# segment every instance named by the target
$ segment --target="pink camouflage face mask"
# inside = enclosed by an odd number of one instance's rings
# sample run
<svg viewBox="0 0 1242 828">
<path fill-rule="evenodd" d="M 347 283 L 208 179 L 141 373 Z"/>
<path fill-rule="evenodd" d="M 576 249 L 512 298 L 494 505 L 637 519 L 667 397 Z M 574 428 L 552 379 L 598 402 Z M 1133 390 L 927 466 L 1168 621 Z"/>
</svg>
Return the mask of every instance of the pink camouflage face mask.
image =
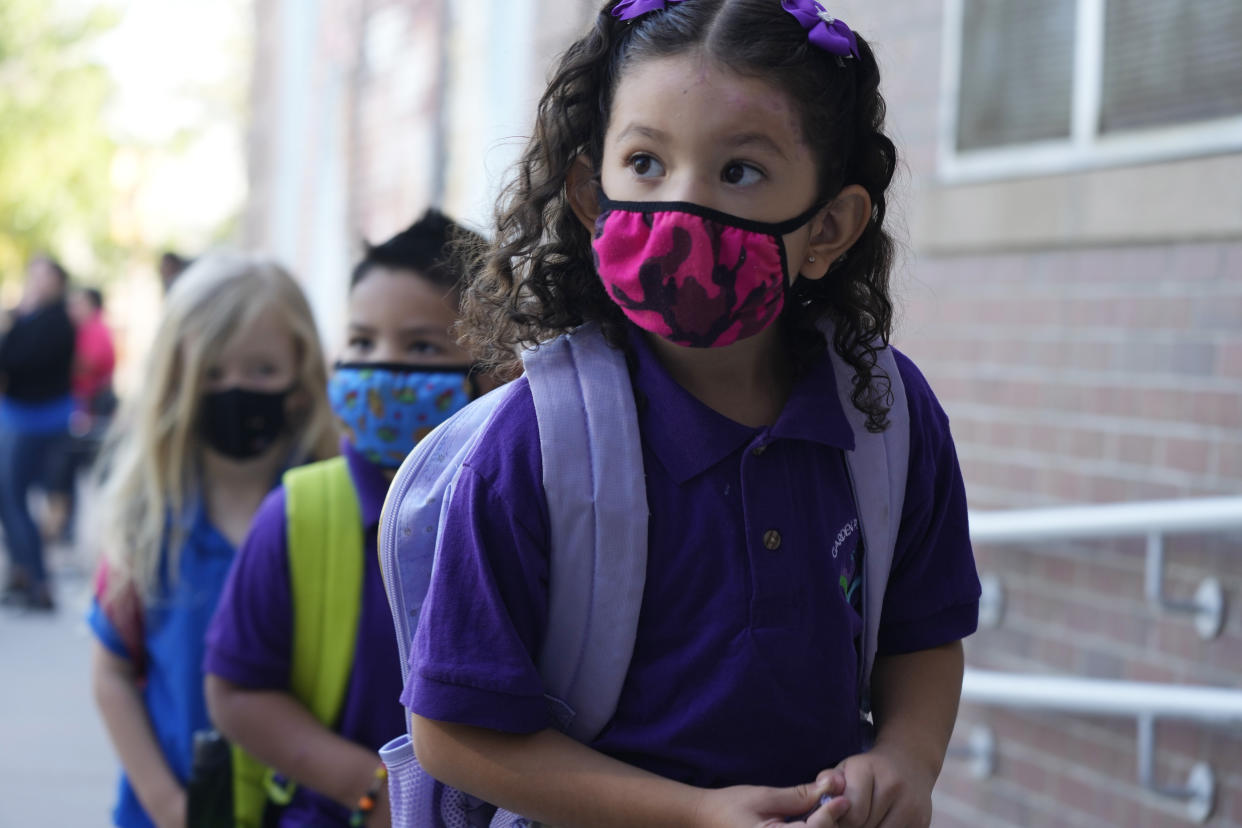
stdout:
<svg viewBox="0 0 1242 828">
<path fill-rule="evenodd" d="M 601 196 L 602 213 L 597 219 L 593 244 L 597 271 L 609 296 L 635 325 L 679 345 L 693 347 L 721 347 L 760 333 L 778 318 L 784 306 L 789 280 L 783 236 L 805 225 L 823 205 L 818 203 L 793 219 L 777 223 L 755 222 L 687 202 L 615 202 Z"/>
</svg>

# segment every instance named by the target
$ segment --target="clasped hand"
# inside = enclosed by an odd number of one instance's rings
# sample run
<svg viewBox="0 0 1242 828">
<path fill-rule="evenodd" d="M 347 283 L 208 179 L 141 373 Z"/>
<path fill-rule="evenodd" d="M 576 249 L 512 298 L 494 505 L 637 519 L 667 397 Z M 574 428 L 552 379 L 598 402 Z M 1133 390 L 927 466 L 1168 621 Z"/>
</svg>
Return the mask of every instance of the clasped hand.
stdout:
<svg viewBox="0 0 1242 828">
<path fill-rule="evenodd" d="M 778 826 L 804 826 L 808 828 L 928 828 L 931 816 L 931 792 L 935 781 L 934 774 L 891 749 L 878 746 L 871 751 L 846 758 L 835 768 L 823 771 L 813 783 L 784 788 L 737 786 L 705 792 L 698 811 L 698 825 L 714 828 L 774 828 Z"/>
</svg>

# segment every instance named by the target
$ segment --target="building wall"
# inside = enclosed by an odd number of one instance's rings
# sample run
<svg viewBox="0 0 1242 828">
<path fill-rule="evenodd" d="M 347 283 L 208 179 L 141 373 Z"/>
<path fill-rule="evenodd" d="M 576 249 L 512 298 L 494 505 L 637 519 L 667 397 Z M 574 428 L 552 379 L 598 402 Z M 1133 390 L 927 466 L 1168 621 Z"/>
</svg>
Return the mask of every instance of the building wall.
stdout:
<svg viewBox="0 0 1242 828">
<path fill-rule="evenodd" d="M 249 141 L 250 198 L 242 232 L 246 247 L 270 254 L 290 268 L 306 290 L 324 338 L 330 349 L 341 340 L 343 304 L 349 266 L 359 247 L 361 237 L 353 199 L 353 181 L 366 170 L 359 158 L 355 111 L 361 109 L 359 89 L 363 84 L 362 28 L 364 0 L 254 0 L 256 50 L 251 85 L 251 129 Z M 395 111 L 392 116 L 395 122 L 417 122 L 404 111 L 419 104 L 417 96 L 412 103 Z"/>
<path fill-rule="evenodd" d="M 251 194 L 244 230 L 245 245 L 273 253 L 292 268 L 305 285 L 330 348 L 339 343 L 348 270 L 366 241 L 381 242 L 413 221 L 431 205 L 476 226 L 485 228 L 504 175 L 523 144 L 550 63 L 583 27 L 594 5 L 586 0 L 515 0 L 509 3 L 462 4 L 435 0 L 255 0 L 256 40 L 252 86 L 252 126 L 249 145 Z"/>
<path fill-rule="evenodd" d="M 831 10 L 866 34 L 878 51 L 893 135 L 904 157 L 896 213 L 905 238 L 905 257 L 896 281 L 900 312 L 895 340 L 926 372 L 951 418 L 972 508 L 986 509 L 1230 494 L 1242 492 L 1242 228 L 1203 205 L 1232 185 L 1212 169 L 1233 169 L 1242 154 L 983 185 L 946 185 L 937 164 L 945 1 L 905 0 L 883 4 L 837 0 Z M 980 571 L 1001 577 L 1007 599 L 1000 627 L 983 629 L 966 643 L 969 665 L 1022 672 L 1242 687 L 1242 537 L 1172 537 L 1167 550 L 1169 594 L 1187 598 L 1206 575 L 1219 577 L 1230 601 L 1225 632 L 1211 642 L 1198 639 L 1188 618 L 1153 611 L 1144 600 L 1144 542 L 1137 540 L 977 548 Z M 962 761 L 949 759 L 937 794 L 935 826 L 1144 826 L 1189 824 L 1138 786 L 1134 720 L 985 709 L 966 705 L 954 741 L 962 745 L 975 724 L 991 725 L 998 741 L 996 775 L 977 781 Z M 1157 779 L 1169 785 L 1182 784 L 1193 761 L 1211 762 L 1219 785 L 1211 826 L 1242 826 L 1242 734 L 1236 729 L 1164 722 L 1157 730 Z M 1174 216 L 1204 216 L 1202 223 L 1150 215 L 1154 204 Z M 1097 190 L 1095 214 L 1074 218 Z M 1135 190 L 1158 188 L 1155 198 L 1135 196 Z M 1021 237 L 1032 224 L 1042 232 Z"/>
<path fill-rule="evenodd" d="M 920 364 L 950 414 L 973 509 L 995 509 L 1238 493 L 1242 488 L 1242 231 L 1234 177 L 1241 154 L 971 185 L 945 183 L 938 143 L 947 0 L 838 1 L 831 9 L 870 38 L 880 58 L 893 135 L 903 159 L 890 222 L 905 253 L 895 279 L 899 313 L 895 342 Z M 529 0 L 473 6 L 423 0 L 258 0 L 250 239 L 293 263 L 313 294 L 325 332 L 339 326 L 346 269 L 360 239 L 381 240 L 433 203 L 484 227 L 504 172 L 519 150 L 551 61 L 593 13 L 591 0 Z M 1242 538 L 1187 535 L 1170 539 L 1168 592 L 1187 597 L 1206 574 L 1220 577 L 1230 602 L 1224 634 L 1201 642 L 1187 619 L 1153 611 L 1143 600 L 1143 544 L 1130 541 L 978 548 L 980 570 L 1001 577 L 1007 601 L 1000 626 L 981 630 L 966 646 L 969 664 L 1000 670 L 1242 687 Z M 1000 750 L 994 777 L 976 781 L 962 761 L 949 760 L 937 796 L 936 826 L 1129 826 L 1186 824 L 1137 785 L 1134 725 L 1130 720 L 966 708 L 954 739 L 959 745 L 976 723 L 993 726 Z M 1158 779 L 1179 784 L 1192 761 L 1209 761 L 1217 773 L 1215 826 L 1242 826 L 1242 733 L 1168 722 L 1159 727 Z"/>
</svg>

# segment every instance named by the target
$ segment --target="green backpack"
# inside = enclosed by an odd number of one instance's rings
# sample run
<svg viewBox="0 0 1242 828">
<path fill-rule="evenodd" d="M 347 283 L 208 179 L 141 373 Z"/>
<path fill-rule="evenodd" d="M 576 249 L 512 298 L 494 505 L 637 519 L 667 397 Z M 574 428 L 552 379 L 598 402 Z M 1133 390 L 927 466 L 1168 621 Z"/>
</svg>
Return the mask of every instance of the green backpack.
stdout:
<svg viewBox="0 0 1242 828">
<path fill-rule="evenodd" d="M 364 569 L 363 533 L 360 508 L 345 458 L 339 457 L 288 470 L 282 478 L 286 496 L 287 541 L 293 620 L 293 647 L 291 669 L 291 691 L 325 726 L 334 727 L 342 708 L 352 668 L 361 604 Z M 297 783 L 278 779 L 274 771 L 233 745 L 233 808 L 237 828 L 262 828 L 267 804 L 288 805 Z"/>
</svg>

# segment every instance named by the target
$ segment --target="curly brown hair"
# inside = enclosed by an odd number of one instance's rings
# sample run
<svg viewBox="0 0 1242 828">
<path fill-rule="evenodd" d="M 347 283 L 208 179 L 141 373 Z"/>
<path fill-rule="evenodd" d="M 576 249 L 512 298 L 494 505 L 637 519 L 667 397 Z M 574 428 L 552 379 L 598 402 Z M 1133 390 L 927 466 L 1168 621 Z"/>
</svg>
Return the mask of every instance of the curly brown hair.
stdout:
<svg viewBox="0 0 1242 828">
<path fill-rule="evenodd" d="M 782 317 L 797 368 L 805 365 L 826 347 L 814 324 L 825 316 L 835 324 L 834 349 L 858 372 L 852 399 L 873 432 L 885 429 L 891 401 L 888 377 L 876 367 L 876 352 L 889 342 L 893 312 L 888 283 L 895 245 L 883 227 L 887 190 L 895 170 L 897 151 L 883 131 L 885 103 L 879 91 L 879 70 L 870 45 L 858 36 L 858 59 L 842 60 L 809 44 L 804 28 L 774 0 L 691 0 L 624 22 L 611 16 L 612 0 L 600 10 L 590 31 L 566 50 L 538 106 L 534 131 L 498 204 L 492 243 L 482 250 L 463 299 L 463 340 L 484 364 L 503 374 L 519 371 L 518 347 L 529 347 L 591 321 L 599 324 L 610 343 L 621 348 L 626 338 L 624 316 L 606 293 L 594 269 L 590 234 L 571 208 L 566 185 L 571 168 L 581 155 L 599 170 L 614 93 L 627 67 L 639 61 L 695 51 L 715 58 L 735 72 L 758 77 L 785 91 L 801 112 L 803 134 L 816 159 L 820 198 L 828 200 L 848 184 L 861 185 L 870 195 L 873 214 L 859 239 L 822 280 L 796 280 Z"/>
</svg>

